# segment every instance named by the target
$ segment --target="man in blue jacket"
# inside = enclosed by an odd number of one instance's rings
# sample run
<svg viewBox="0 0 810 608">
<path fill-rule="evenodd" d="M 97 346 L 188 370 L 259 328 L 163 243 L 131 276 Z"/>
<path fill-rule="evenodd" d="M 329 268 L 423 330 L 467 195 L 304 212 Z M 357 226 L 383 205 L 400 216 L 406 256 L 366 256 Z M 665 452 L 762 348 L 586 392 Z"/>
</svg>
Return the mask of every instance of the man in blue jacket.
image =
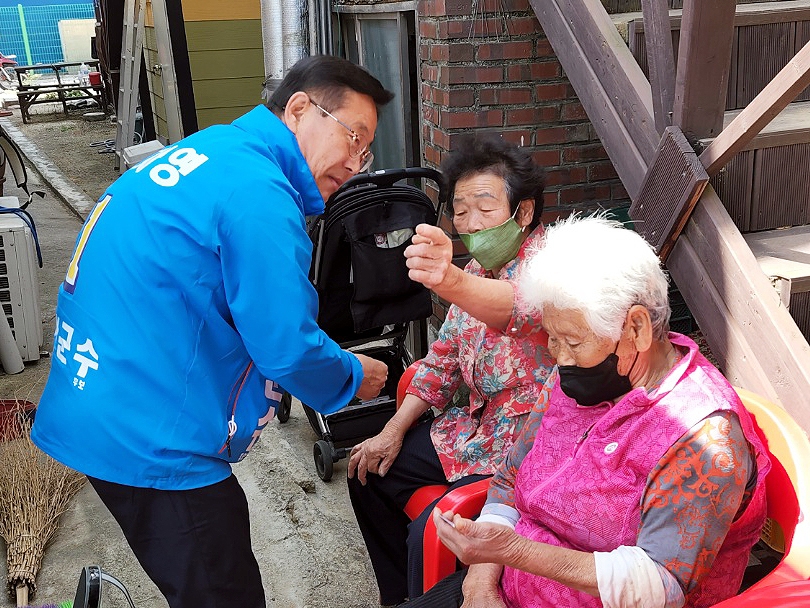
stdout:
<svg viewBox="0 0 810 608">
<path fill-rule="evenodd" d="M 344 351 L 316 325 L 317 296 L 308 279 L 312 245 L 305 231 L 305 216 L 323 212 L 324 202 L 347 178 L 369 167 L 378 109 L 392 98 L 375 77 L 344 59 L 321 56 L 304 59 L 295 65 L 268 102 L 227 125 L 212 126 L 163 149 L 126 172 L 104 193 L 82 228 L 58 298 L 52 367 L 31 434 L 36 444 L 54 458 L 84 474 L 118 522 L 140 563 L 174 608 L 264 607 L 265 599 L 259 568 L 251 548 L 247 502 L 229 464 L 243 459 L 275 412 L 282 388 L 324 414 L 342 408 L 355 395 L 365 400 L 376 396 L 385 383 L 387 367 L 374 359 Z"/>
</svg>

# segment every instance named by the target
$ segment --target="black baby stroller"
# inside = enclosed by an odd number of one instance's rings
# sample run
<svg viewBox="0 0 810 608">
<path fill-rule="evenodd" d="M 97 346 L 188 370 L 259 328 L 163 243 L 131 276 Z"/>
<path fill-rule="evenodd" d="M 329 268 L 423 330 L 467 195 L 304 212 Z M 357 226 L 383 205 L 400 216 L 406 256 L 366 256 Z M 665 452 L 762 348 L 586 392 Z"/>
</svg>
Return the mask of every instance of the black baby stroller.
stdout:
<svg viewBox="0 0 810 608">
<path fill-rule="evenodd" d="M 417 167 L 397 170 L 386 170 L 356 176 L 348 181 L 327 201 L 325 211 L 309 228 L 314 248 L 310 279 L 319 295 L 318 326 L 343 347 L 383 361 L 388 365 L 388 381 L 377 398 L 365 402 L 355 398 L 341 410 L 325 416 L 304 404 L 304 410 L 312 427 L 320 437 L 313 450 L 317 473 L 322 480 L 329 481 L 333 472 L 333 464 L 347 455 L 348 448 L 378 433 L 395 412 L 397 384 L 402 373 L 413 361 L 405 345 L 409 325 L 414 321 L 424 322 L 433 313 L 430 292 L 420 284 L 410 280 L 403 252 L 410 243 L 416 226 L 421 223 L 436 224 L 439 215 L 427 195 L 417 187 L 399 181 L 426 178 L 441 186 L 440 174 L 437 170 Z M 278 413 L 282 422 L 289 416 L 289 395 Z M 443 191 L 438 198 L 444 200 Z"/>
</svg>

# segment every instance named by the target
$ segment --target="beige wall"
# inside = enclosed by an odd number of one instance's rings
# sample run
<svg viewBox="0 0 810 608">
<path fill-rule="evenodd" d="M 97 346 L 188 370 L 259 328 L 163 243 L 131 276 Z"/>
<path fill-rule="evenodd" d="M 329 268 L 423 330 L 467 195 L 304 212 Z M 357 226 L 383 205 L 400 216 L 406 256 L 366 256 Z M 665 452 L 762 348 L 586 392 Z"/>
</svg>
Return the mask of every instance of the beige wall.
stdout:
<svg viewBox="0 0 810 608">
<path fill-rule="evenodd" d="M 228 19 L 202 19 L 195 21 L 188 19 L 189 15 L 184 13 L 190 65 L 199 129 L 213 124 L 229 122 L 262 102 L 261 97 L 264 69 L 260 18 L 234 19 L 234 11 L 228 10 Z M 246 2 L 236 2 L 237 14 L 248 14 Z M 197 6 L 191 15 L 207 16 L 213 14 Z M 253 1 L 257 13 L 259 9 L 259 0 Z"/>
</svg>

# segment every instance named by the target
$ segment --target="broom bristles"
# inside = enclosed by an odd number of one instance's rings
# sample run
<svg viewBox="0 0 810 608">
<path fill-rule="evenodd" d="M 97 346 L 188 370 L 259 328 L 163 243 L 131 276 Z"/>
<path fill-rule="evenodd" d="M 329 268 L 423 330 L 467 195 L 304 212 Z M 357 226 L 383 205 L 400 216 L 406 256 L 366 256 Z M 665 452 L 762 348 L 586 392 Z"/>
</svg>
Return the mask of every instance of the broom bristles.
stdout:
<svg viewBox="0 0 810 608">
<path fill-rule="evenodd" d="M 7 576 L 8 590 L 12 598 L 16 596 L 18 587 L 25 586 L 32 597 L 36 591 L 35 579 L 40 567 L 45 548 L 57 529 L 60 516 L 67 508 L 71 499 L 82 487 L 86 478 L 78 472 L 68 469 L 39 450 L 30 439 L 31 421 L 25 410 L 25 403 L 18 403 L 18 410 L 6 426 L 0 446 L 0 536 L 5 540 L 7 547 Z"/>
</svg>

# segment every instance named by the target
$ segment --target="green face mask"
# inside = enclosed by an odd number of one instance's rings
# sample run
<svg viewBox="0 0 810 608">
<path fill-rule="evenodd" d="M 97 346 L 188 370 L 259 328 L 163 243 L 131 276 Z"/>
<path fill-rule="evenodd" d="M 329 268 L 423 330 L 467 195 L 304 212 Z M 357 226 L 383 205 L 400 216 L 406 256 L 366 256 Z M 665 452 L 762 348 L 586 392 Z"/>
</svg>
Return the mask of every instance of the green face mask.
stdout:
<svg viewBox="0 0 810 608">
<path fill-rule="evenodd" d="M 516 213 L 500 225 L 473 233 L 459 233 L 460 238 L 473 258 L 480 263 L 483 268 L 487 270 L 502 266 L 513 259 L 517 254 L 521 245 L 523 230 L 515 220 Z"/>
</svg>

